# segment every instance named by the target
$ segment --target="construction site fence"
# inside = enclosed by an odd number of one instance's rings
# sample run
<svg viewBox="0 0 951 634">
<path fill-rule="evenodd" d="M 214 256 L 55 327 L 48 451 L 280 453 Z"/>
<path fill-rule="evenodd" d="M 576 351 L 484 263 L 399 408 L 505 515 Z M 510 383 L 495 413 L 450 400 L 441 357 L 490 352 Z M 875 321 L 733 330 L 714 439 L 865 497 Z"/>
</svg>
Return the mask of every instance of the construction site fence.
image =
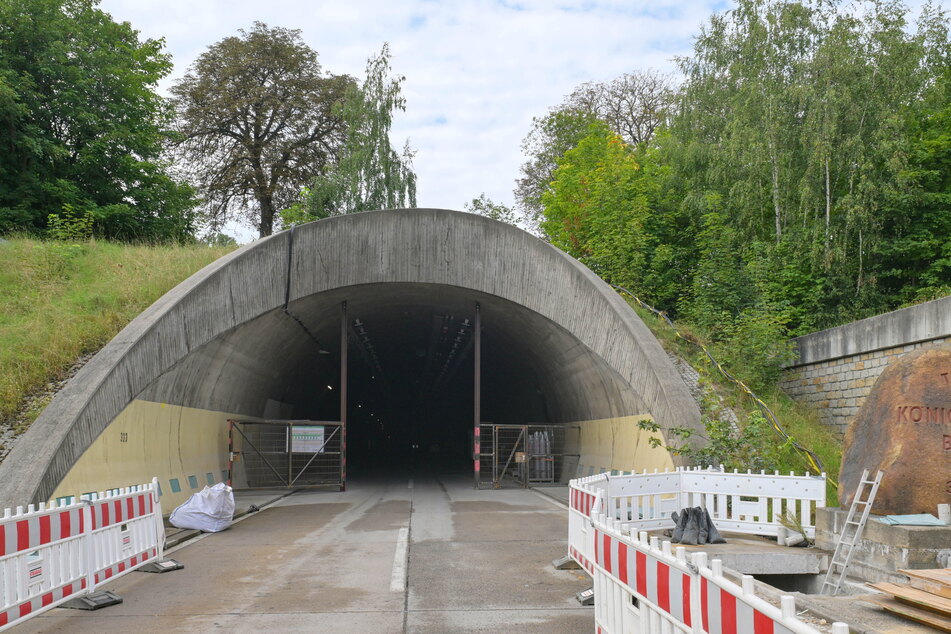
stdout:
<svg viewBox="0 0 951 634">
<path fill-rule="evenodd" d="M 826 475 L 802 475 L 759 472 L 727 472 L 721 468 L 680 468 L 673 471 L 642 473 L 601 474 L 571 481 L 572 490 L 603 491 L 604 507 L 601 511 L 609 517 L 628 523 L 637 530 L 650 530 L 673 527 L 672 513 L 684 508 L 705 507 L 718 530 L 775 537 L 783 526 L 782 519 L 793 520 L 807 537 L 815 538 L 816 511 L 826 504 Z"/>
<path fill-rule="evenodd" d="M 324 487 L 331 486 L 344 490 L 346 482 L 346 452 L 345 425 L 338 421 L 278 420 L 245 421 L 229 420 L 229 484 L 237 489 Z"/>
<path fill-rule="evenodd" d="M 158 490 L 158 480 L 154 477 L 151 483 L 108 491 L 61 498 L 51 502 L 5 510 L 0 518 L 0 632 L 72 599 L 95 593 L 97 587 L 163 557 L 165 535 Z"/>
<path fill-rule="evenodd" d="M 477 488 L 493 487 L 500 488 L 507 485 L 531 486 L 555 485 L 565 482 L 565 475 L 573 471 L 579 456 L 575 453 L 568 453 L 566 447 L 579 445 L 580 426 L 561 424 L 510 424 L 480 423 L 475 456 L 475 480 Z"/>
<path fill-rule="evenodd" d="M 782 596 L 778 607 L 755 594 L 753 577 L 745 574 L 738 585 L 724 575 L 721 562 L 715 559 L 708 563 L 707 553 L 698 552 L 688 555 L 684 546 L 673 547 L 670 543 L 605 514 L 608 476 L 602 475 L 584 478 L 583 488 L 572 481 L 569 527 L 569 555 L 590 574 L 593 580 L 596 632 L 607 634 L 819 634 L 818 630 L 798 618 L 794 597 Z M 832 627 L 833 634 L 848 634 L 848 625 L 836 622 Z"/>
</svg>

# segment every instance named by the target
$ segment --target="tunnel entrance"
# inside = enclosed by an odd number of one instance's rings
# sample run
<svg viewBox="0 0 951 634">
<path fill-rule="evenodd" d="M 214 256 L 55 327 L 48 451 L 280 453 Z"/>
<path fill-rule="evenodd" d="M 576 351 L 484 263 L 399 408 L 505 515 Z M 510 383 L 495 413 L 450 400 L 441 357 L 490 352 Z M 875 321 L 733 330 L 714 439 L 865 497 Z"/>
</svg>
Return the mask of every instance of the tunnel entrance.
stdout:
<svg viewBox="0 0 951 634">
<path fill-rule="evenodd" d="M 592 418 L 591 401 L 601 395 L 609 403 L 611 392 L 621 392 L 620 377 L 597 356 L 558 325 L 531 310 L 498 297 L 448 285 L 396 283 L 355 286 L 310 296 L 289 304 L 285 316 L 309 340 L 294 353 L 296 364 L 289 359 L 280 371 L 293 417 L 317 420 L 341 420 L 342 401 L 346 403 L 347 459 L 348 477 L 368 475 L 474 471 L 474 431 L 480 423 L 511 425 L 558 425 Z M 345 363 L 340 344 L 345 329 L 347 340 Z M 346 382 L 341 382 L 341 367 L 346 367 Z M 477 413 L 475 398 L 477 389 L 481 395 Z M 558 479 L 567 474 L 560 464 Z M 565 453 L 564 443 L 559 441 L 559 452 Z M 481 379 L 476 386 L 476 365 Z M 476 321 L 482 326 L 477 337 Z"/>
<path fill-rule="evenodd" d="M 668 464 L 672 458 L 662 450 L 653 450 L 636 426 L 641 416 L 651 416 L 664 432 L 674 426 L 701 430 L 699 410 L 661 347 L 630 307 L 593 273 L 561 251 L 512 226 L 472 214 L 434 209 L 405 209 L 349 214 L 313 222 L 253 243 L 218 260 L 176 287 L 133 321 L 76 375 L 43 413 L 0 466 L 0 500 L 15 504 L 160 478 L 169 504 L 182 502 L 199 483 L 219 480 L 228 468 L 227 420 L 234 419 L 337 421 L 346 417 L 350 474 L 427 468 L 472 469 L 474 424 L 577 424 L 583 430 L 578 474 Z M 482 346 L 474 347 L 476 305 L 480 306 Z M 481 350 L 481 373 L 473 372 L 475 349 Z M 475 379 L 481 379 L 481 399 L 474 399 Z M 348 372 L 341 374 L 342 356 L 347 356 Z M 340 406 L 346 382 L 346 406 Z"/>
<path fill-rule="evenodd" d="M 327 371 L 342 358 L 337 348 L 343 334 L 331 331 L 345 324 L 348 341 L 346 359 L 346 409 L 348 471 L 350 475 L 436 471 L 473 471 L 473 439 L 476 420 L 509 423 L 552 423 L 554 380 L 542 359 L 560 355 L 572 347 L 558 327 L 542 317 L 503 299 L 450 286 L 409 284 L 381 284 L 361 286 L 302 299 L 288 307 L 288 314 L 312 333 L 317 355 L 309 372 L 290 374 L 289 381 L 307 380 L 313 387 L 310 397 L 295 412 L 317 420 L 335 418 L 340 413 L 340 370 L 327 379 Z M 480 411 L 476 413 L 475 392 L 481 392 Z M 476 386 L 476 365 L 482 369 Z M 476 322 L 481 323 L 481 333 L 476 334 Z"/>
</svg>

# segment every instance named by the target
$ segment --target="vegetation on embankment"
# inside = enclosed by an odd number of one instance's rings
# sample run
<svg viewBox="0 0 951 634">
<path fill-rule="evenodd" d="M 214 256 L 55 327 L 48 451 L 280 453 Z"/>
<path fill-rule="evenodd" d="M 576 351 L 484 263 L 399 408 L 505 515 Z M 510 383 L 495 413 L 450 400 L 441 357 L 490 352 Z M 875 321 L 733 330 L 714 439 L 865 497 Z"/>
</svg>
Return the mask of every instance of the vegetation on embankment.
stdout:
<svg viewBox="0 0 951 634">
<path fill-rule="evenodd" d="M 131 320 L 170 289 L 199 269 L 230 251 L 234 247 L 129 245 L 97 241 L 45 241 L 29 238 L 15 238 L 0 243 L 0 423 L 11 424 L 25 397 L 42 389 L 50 382 L 62 378 L 76 359 L 103 346 Z M 41 411 L 45 402 L 33 407 L 16 432 L 22 432 Z"/>
<path fill-rule="evenodd" d="M 704 448 L 700 450 L 687 450 L 688 458 L 697 465 L 722 464 L 729 469 L 778 470 L 782 473 L 815 471 L 807 457 L 779 435 L 762 415 L 759 407 L 739 386 L 729 380 L 710 361 L 698 346 L 682 338 L 663 320 L 626 298 L 666 350 L 687 362 L 698 372 L 701 392 L 701 415 L 707 431 Z M 794 441 L 815 454 L 829 479 L 827 487 L 827 505 L 838 506 L 837 481 L 842 455 L 842 443 L 819 419 L 816 411 L 794 401 L 773 382 L 757 388 L 756 394 L 772 412 L 787 435 Z M 709 343 L 709 339 L 688 325 L 678 322 L 675 327 L 686 338 L 704 343 L 715 359 L 732 375 L 746 383 L 750 382 L 749 349 Z M 685 437 L 667 438 L 669 447 L 685 446 Z M 725 409 L 733 410 L 739 420 L 733 425 L 724 414 Z"/>
</svg>

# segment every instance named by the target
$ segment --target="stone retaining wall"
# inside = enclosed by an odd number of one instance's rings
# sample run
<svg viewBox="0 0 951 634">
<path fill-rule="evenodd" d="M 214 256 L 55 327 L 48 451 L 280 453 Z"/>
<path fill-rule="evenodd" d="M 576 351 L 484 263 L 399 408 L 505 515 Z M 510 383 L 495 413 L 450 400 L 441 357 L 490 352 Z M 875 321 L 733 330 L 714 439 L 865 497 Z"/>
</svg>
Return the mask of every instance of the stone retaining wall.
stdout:
<svg viewBox="0 0 951 634">
<path fill-rule="evenodd" d="M 842 438 L 848 424 L 861 406 L 878 377 L 890 361 L 919 348 L 951 345 L 951 296 L 794 339 L 798 355 L 797 362 L 785 369 L 780 385 L 793 399 L 817 407 L 823 422 Z"/>
</svg>

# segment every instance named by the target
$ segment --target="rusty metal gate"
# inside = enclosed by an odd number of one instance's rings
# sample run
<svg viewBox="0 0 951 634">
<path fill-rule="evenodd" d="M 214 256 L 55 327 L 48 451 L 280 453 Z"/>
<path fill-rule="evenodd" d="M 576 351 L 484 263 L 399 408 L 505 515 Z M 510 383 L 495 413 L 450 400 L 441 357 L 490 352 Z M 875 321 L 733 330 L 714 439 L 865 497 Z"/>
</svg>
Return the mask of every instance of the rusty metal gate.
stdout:
<svg viewBox="0 0 951 634">
<path fill-rule="evenodd" d="M 229 480 L 232 486 L 239 489 L 316 487 L 321 486 L 339 487 L 342 492 L 346 486 L 345 427 L 342 422 L 287 420 L 245 421 L 229 420 Z"/>
<path fill-rule="evenodd" d="M 566 454 L 568 435 L 580 435 L 580 427 L 573 425 L 553 425 L 531 424 L 522 425 L 481 423 L 480 428 L 480 451 L 477 472 L 479 488 L 501 488 L 506 485 L 527 487 L 531 485 L 557 484 L 561 482 L 563 474 L 569 475 L 564 466 L 573 459 L 577 462 L 578 454 Z"/>
</svg>

